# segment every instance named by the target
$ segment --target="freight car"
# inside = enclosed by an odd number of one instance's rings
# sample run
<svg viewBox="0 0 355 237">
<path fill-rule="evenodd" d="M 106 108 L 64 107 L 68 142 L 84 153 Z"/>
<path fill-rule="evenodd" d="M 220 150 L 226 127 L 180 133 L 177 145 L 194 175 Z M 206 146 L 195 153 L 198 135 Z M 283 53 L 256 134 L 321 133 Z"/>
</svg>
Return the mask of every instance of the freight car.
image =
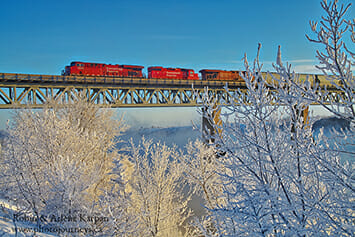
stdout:
<svg viewBox="0 0 355 237">
<path fill-rule="evenodd" d="M 154 67 L 149 67 L 148 70 L 148 78 L 151 79 L 171 79 L 190 80 L 199 80 L 199 77 L 198 73 L 195 73 L 194 70 L 190 69 L 176 68 L 165 68 L 156 66 Z"/>
<path fill-rule="evenodd" d="M 143 74 L 142 72 L 143 66 L 129 65 L 116 65 L 97 63 L 75 62 L 71 62 L 70 66 L 66 66 L 64 72 L 63 70 L 62 75 L 67 76 L 103 76 L 122 77 L 126 77 L 143 78 Z"/>
</svg>

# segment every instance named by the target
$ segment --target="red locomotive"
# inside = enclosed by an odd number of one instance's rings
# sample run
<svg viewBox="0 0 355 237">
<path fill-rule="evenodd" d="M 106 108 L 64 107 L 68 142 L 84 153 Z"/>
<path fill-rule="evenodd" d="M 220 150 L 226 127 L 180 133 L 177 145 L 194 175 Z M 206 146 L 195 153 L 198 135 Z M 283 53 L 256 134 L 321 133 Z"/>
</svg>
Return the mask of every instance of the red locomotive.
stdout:
<svg viewBox="0 0 355 237">
<path fill-rule="evenodd" d="M 71 66 L 66 66 L 64 72 L 63 70 L 62 75 L 69 76 L 102 76 L 123 77 L 127 77 L 142 78 L 143 76 L 142 72 L 143 66 L 129 65 L 116 65 L 97 63 L 74 62 L 69 65 Z"/>
<path fill-rule="evenodd" d="M 154 66 L 156 67 L 149 67 L 148 70 L 148 78 L 163 79 L 170 79 L 195 80 L 199 80 L 199 76 L 198 73 L 195 73 L 194 70 L 190 69 L 174 68 L 166 68 L 160 67 Z"/>
<path fill-rule="evenodd" d="M 244 81 L 240 74 L 242 72 L 238 71 L 234 71 L 216 70 L 212 70 L 204 69 L 199 71 L 201 74 L 201 79 L 204 80 L 214 80 L 233 81 Z"/>
</svg>

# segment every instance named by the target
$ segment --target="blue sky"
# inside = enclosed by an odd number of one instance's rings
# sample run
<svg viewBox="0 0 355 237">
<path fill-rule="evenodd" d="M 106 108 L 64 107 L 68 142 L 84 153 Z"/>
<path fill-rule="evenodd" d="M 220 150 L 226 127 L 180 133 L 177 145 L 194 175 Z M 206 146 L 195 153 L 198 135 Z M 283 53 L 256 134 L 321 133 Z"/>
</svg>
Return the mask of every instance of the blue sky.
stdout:
<svg viewBox="0 0 355 237">
<path fill-rule="evenodd" d="M 128 1 L 114 0 L 63 0 L 59 1 L 37 0 L 22 0 L 8 1 L 2 0 L 0 12 L 0 72 L 17 73 L 50 74 L 59 75 L 64 66 L 75 60 L 119 64 L 129 64 L 142 65 L 146 67 L 155 65 L 191 68 L 197 70 L 205 68 L 224 69 L 243 69 L 242 58 L 245 52 L 250 60 L 255 56 L 258 42 L 262 43 L 261 59 L 265 65 L 265 69 L 271 69 L 271 63 L 275 61 L 278 45 L 282 46 L 283 61 L 289 61 L 297 72 L 314 72 L 316 46 L 306 40 L 305 34 L 310 32 L 308 20 L 318 20 L 323 13 L 318 0 L 250 0 L 246 1 L 232 0 L 218 0 L 214 1 L 204 0 L 132 0 Z M 348 16 L 354 16 L 354 6 L 348 11 Z"/>
<path fill-rule="evenodd" d="M 271 1 L 257 0 L 240 1 L 236 0 L 175 0 L 134 0 L 126 1 L 100 0 L 53 1 L 43 0 L 17 0 L 15 1 L 2 1 L 0 12 L 0 72 L 59 74 L 63 68 L 73 60 L 77 60 L 119 64 L 136 64 L 146 66 L 155 65 L 187 67 L 197 70 L 204 68 L 243 69 L 241 60 L 245 52 L 251 59 L 255 54 L 258 42 L 262 43 L 262 59 L 267 67 L 275 60 L 278 45 L 282 46 L 283 58 L 299 69 L 306 68 L 316 63 L 314 55 L 315 45 L 306 40 L 305 33 L 310 33 L 308 22 L 312 20 L 318 20 L 322 11 L 318 0 L 275 0 Z M 351 8 L 352 16 L 355 9 Z"/>
</svg>

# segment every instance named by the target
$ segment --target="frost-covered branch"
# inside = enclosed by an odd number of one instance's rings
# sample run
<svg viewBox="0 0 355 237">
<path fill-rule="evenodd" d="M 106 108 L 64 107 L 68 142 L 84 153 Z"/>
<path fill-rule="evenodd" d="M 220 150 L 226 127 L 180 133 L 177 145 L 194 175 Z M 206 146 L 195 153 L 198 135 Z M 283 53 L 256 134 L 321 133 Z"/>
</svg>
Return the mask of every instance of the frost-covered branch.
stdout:
<svg viewBox="0 0 355 237">
<path fill-rule="evenodd" d="M 317 94 L 308 94 L 309 98 L 315 102 L 319 101 L 321 105 L 335 114 L 354 123 L 355 115 L 355 99 L 354 95 L 355 87 L 355 82 L 352 71 L 352 68 L 355 64 L 355 55 L 349 46 L 353 47 L 355 42 L 354 19 L 348 21 L 344 18 L 351 4 L 344 6 L 343 4 L 339 5 L 338 1 L 330 1 L 329 3 L 325 0 L 323 0 L 321 5 L 326 14 L 322 19 L 319 26 L 318 22 L 310 21 L 311 31 L 315 34 L 315 38 L 306 35 L 307 39 L 310 41 L 324 46 L 324 52 L 317 50 L 316 55 L 321 65 L 316 67 L 321 69 L 333 87 L 337 89 L 341 94 L 338 98 L 339 102 L 337 103 L 332 102 L 331 107 L 324 102 L 330 93 L 325 92 Z M 345 36 L 349 33 L 350 35 L 348 43 L 345 42 Z"/>
</svg>

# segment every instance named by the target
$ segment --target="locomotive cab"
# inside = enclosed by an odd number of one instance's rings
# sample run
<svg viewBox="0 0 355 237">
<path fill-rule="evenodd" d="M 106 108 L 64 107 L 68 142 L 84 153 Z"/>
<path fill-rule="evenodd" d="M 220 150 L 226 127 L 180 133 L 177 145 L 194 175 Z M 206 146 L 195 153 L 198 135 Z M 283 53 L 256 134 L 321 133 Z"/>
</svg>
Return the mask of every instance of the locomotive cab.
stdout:
<svg viewBox="0 0 355 237">
<path fill-rule="evenodd" d="M 65 67 L 65 70 L 62 71 L 62 75 L 66 76 L 75 75 L 81 75 L 85 74 L 84 70 L 85 68 L 85 64 L 81 62 L 71 62 L 70 65 Z"/>
<path fill-rule="evenodd" d="M 181 70 L 185 71 L 186 74 L 184 79 L 191 80 L 199 80 L 199 76 L 198 73 L 195 73 L 194 70 L 190 69 L 183 69 Z"/>
</svg>

